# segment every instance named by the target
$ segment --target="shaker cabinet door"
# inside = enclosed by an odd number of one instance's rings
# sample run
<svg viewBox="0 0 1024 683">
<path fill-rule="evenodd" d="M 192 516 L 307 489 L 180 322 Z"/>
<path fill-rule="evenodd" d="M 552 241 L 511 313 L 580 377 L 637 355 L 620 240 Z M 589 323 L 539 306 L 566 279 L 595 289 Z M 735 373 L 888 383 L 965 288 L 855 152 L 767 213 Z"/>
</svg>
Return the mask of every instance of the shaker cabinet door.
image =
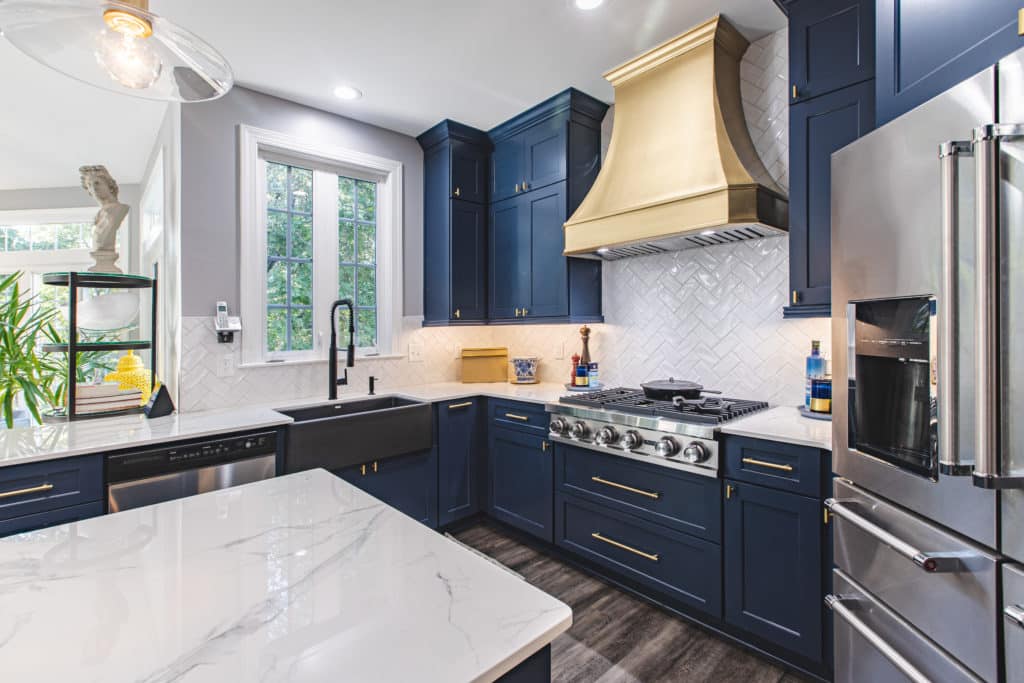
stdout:
<svg viewBox="0 0 1024 683">
<path fill-rule="evenodd" d="M 488 168 L 488 158 L 487 151 L 478 146 L 454 140 L 451 149 L 451 197 L 459 200 L 481 204 L 486 203 L 488 190 L 487 184 Z"/>
<path fill-rule="evenodd" d="M 514 319 L 520 317 L 517 313 L 528 304 L 531 263 L 530 229 L 527 204 L 520 195 L 492 205 L 489 224 L 490 242 L 489 264 L 490 278 L 490 319 Z"/>
<path fill-rule="evenodd" d="M 526 305 L 529 318 L 563 316 L 569 315 L 568 263 L 564 254 L 564 235 L 563 228 L 566 212 L 566 203 L 565 182 L 532 192 L 524 196 L 529 223 L 529 238 L 531 254 L 530 300 Z"/>
<path fill-rule="evenodd" d="M 456 322 L 483 321 L 487 318 L 487 246 L 486 209 L 483 205 L 461 200 L 451 200 L 450 253 L 451 263 L 451 320 Z"/>
<path fill-rule="evenodd" d="M 521 191 L 521 185 L 525 177 L 524 169 L 522 137 L 515 136 L 496 142 L 491 155 L 491 201 L 498 201 L 515 195 Z"/>
<path fill-rule="evenodd" d="M 790 93 L 791 102 L 802 101 L 875 77 L 875 0 L 798 0 L 789 7 L 789 40 L 791 88 Z"/>
<path fill-rule="evenodd" d="M 500 427 L 491 426 L 489 443 L 489 498 L 488 511 L 495 518 L 549 543 L 553 542 L 553 479 L 554 469 L 551 444 L 544 437 Z"/>
<path fill-rule="evenodd" d="M 479 511 L 479 488 L 478 484 L 481 466 L 481 422 L 480 399 L 466 399 L 437 403 L 438 419 L 438 452 L 439 466 L 438 489 L 438 523 L 443 526 L 467 517 Z"/>
</svg>

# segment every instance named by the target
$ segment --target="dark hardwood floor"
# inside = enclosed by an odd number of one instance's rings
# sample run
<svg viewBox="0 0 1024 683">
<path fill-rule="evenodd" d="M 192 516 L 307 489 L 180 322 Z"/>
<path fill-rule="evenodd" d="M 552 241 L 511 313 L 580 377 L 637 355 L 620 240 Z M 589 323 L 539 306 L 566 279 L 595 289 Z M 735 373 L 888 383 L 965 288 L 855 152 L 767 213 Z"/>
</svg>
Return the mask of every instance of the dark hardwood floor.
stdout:
<svg viewBox="0 0 1024 683">
<path fill-rule="evenodd" d="M 629 683 L 680 682 L 795 683 L 803 679 L 711 634 L 534 549 L 509 535 L 503 528 L 490 522 L 482 522 L 455 534 L 456 538 L 523 576 L 527 581 L 569 605 L 573 609 L 574 622 L 571 628 L 552 643 L 552 680 L 561 683 Z"/>
</svg>

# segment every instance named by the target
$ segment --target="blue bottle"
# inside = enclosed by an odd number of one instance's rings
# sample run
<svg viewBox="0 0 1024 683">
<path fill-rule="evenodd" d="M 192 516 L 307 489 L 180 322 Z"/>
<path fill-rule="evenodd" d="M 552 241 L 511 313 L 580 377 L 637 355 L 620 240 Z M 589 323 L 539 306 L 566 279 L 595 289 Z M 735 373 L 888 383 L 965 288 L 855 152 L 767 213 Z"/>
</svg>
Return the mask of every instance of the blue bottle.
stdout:
<svg viewBox="0 0 1024 683">
<path fill-rule="evenodd" d="M 823 379 L 826 375 L 826 362 L 820 351 L 821 342 L 813 339 L 811 353 L 806 359 L 806 379 L 805 402 L 805 409 L 811 410 L 812 388 L 812 381 L 816 379 Z"/>
</svg>

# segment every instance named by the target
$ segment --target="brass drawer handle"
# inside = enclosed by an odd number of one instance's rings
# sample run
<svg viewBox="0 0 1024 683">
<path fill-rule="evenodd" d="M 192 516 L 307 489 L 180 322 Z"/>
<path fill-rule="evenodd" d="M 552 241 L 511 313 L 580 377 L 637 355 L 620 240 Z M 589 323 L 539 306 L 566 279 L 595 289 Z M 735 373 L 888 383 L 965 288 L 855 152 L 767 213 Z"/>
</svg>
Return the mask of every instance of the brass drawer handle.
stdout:
<svg viewBox="0 0 1024 683">
<path fill-rule="evenodd" d="M 515 192 L 518 193 L 520 192 L 520 184 L 517 183 L 515 186 Z"/>
<path fill-rule="evenodd" d="M 448 405 L 448 410 L 455 410 L 470 407 L 473 405 L 473 401 L 469 401 L 461 403 Z"/>
<path fill-rule="evenodd" d="M 792 472 L 794 468 L 790 465 L 781 464 L 749 458 L 742 458 L 742 462 L 744 463 L 783 471 Z"/>
<path fill-rule="evenodd" d="M 505 416 L 507 418 L 519 421 L 528 422 L 530 417 L 510 413 L 506 413 Z"/>
<path fill-rule="evenodd" d="M 546 441 L 542 442 L 542 452 L 546 452 L 549 448 L 550 447 L 550 443 Z"/>
<path fill-rule="evenodd" d="M 4 492 L 0 493 L 0 499 L 4 499 L 14 497 L 35 493 L 44 492 L 51 490 L 55 487 L 53 484 L 46 483 L 38 486 L 22 489 Z"/>
<path fill-rule="evenodd" d="M 457 198 L 461 196 L 461 191 L 459 187 L 456 187 L 453 194 Z"/>
<path fill-rule="evenodd" d="M 598 476 L 592 476 L 591 480 L 597 483 L 623 490 L 650 498 L 655 500 L 660 499 L 660 493 L 647 491 L 604 479 Z"/>
<path fill-rule="evenodd" d="M 605 543 L 655 562 L 659 561 L 659 555 L 647 553 L 614 540 L 608 538 L 602 535 L 598 532 L 593 532 L 591 535 L 593 539 L 599 540 Z"/>
<path fill-rule="evenodd" d="M 454 317 L 457 319 L 461 319 L 461 311 L 460 309 L 456 309 L 454 313 Z"/>
<path fill-rule="evenodd" d="M 793 100 L 798 98 L 798 89 L 797 85 L 793 84 L 792 87 L 792 96 Z"/>
</svg>

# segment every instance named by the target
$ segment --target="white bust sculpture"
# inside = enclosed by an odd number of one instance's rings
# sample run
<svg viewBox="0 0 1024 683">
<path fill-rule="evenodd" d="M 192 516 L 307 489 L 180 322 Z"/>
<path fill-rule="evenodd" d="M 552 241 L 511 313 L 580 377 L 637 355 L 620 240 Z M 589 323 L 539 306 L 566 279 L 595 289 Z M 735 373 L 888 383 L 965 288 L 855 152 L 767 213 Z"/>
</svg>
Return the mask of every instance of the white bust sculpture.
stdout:
<svg viewBox="0 0 1024 683">
<path fill-rule="evenodd" d="M 119 257 L 116 247 L 116 238 L 117 232 L 129 211 L 130 207 L 118 201 L 118 184 L 103 165 L 80 167 L 82 187 L 96 200 L 100 207 L 94 221 L 93 236 L 93 249 L 90 253 L 94 260 L 94 264 L 88 271 L 95 272 L 122 273 L 115 264 Z"/>
</svg>

